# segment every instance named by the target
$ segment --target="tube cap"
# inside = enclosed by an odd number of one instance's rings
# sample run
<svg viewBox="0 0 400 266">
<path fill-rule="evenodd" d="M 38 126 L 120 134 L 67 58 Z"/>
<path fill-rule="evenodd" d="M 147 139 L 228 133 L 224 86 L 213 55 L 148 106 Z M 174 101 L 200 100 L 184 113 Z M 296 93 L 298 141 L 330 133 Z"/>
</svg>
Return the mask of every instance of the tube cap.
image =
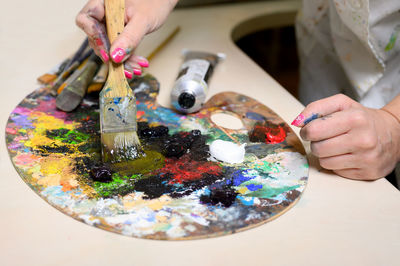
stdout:
<svg viewBox="0 0 400 266">
<path fill-rule="evenodd" d="M 196 99 L 194 95 L 190 93 L 186 92 L 183 92 L 178 98 L 178 103 L 180 106 L 181 107 L 185 109 L 189 109 L 193 107 L 195 105 Z"/>
</svg>

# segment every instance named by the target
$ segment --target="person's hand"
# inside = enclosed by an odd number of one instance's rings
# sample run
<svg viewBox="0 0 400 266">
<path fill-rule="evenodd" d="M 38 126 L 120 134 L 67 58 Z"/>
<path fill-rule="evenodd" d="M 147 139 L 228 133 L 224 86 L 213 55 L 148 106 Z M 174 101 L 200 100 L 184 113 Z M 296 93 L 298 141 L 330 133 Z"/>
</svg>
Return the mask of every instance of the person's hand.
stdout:
<svg viewBox="0 0 400 266">
<path fill-rule="evenodd" d="M 303 140 L 311 141 L 311 153 L 317 157 L 322 168 L 333 170 L 336 174 L 347 178 L 363 180 L 375 180 L 385 176 L 391 172 L 395 167 L 396 163 L 400 160 L 400 124 L 393 115 L 382 109 L 375 109 L 367 108 L 357 102 L 342 94 L 338 94 L 309 104 L 291 124 L 302 128 L 300 134 Z"/>
<path fill-rule="evenodd" d="M 148 61 L 143 57 L 135 55 L 133 52 L 145 35 L 154 31 L 161 26 L 178 0 L 125 0 L 125 27 L 123 31 L 111 46 L 110 46 L 106 32 L 105 23 L 105 9 L 103 0 L 89 0 L 76 17 L 76 24 L 88 35 L 89 43 L 97 55 L 105 62 L 111 59 L 116 63 L 124 62 L 125 70 L 125 74 L 129 79 L 136 75 L 141 75 L 141 67 L 148 67 Z"/>
</svg>

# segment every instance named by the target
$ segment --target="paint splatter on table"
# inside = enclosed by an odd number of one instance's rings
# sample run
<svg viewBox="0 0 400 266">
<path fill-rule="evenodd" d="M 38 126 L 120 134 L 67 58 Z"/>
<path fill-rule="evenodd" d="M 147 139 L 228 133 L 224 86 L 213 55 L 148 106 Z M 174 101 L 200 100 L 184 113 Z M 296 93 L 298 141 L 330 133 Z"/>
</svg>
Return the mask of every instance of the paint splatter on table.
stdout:
<svg viewBox="0 0 400 266">
<path fill-rule="evenodd" d="M 139 135 L 148 156 L 130 165 L 123 164 L 108 165 L 101 163 L 100 148 L 98 98 L 92 95 L 87 96 L 79 108 L 70 114 L 55 109 L 55 98 L 50 95 L 48 88 L 41 87 L 25 98 L 11 113 L 6 128 L 6 142 L 11 159 L 20 176 L 34 191 L 55 208 L 78 220 L 102 229 L 134 237 L 172 240 L 210 237 L 233 233 L 262 224 L 282 214 L 297 202 L 306 185 L 308 177 L 308 165 L 301 142 L 286 123 L 270 109 L 253 99 L 233 92 L 220 93 L 211 98 L 200 112 L 190 115 L 184 115 L 158 105 L 155 100 L 159 90 L 159 84 L 152 76 L 147 75 L 130 82 L 137 98 Z M 232 164 L 217 160 L 210 154 L 209 145 L 216 140 L 246 143 L 244 162 Z M 235 130 L 220 127 L 213 123 L 210 117 L 217 112 L 229 113 L 241 119 L 243 127 Z"/>
</svg>

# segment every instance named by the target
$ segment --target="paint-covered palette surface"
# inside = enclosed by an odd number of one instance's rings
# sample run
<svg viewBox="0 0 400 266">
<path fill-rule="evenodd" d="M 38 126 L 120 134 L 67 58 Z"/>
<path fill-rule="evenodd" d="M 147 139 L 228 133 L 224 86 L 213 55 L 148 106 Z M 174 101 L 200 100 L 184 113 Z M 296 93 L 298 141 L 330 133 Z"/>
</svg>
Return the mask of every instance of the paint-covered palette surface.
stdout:
<svg viewBox="0 0 400 266">
<path fill-rule="evenodd" d="M 9 154 L 16 169 L 25 182 L 39 195 L 50 204 L 67 215 L 96 227 L 134 237 L 171 240 L 201 238 L 233 233 L 259 225 L 279 216 L 296 203 L 305 188 L 308 177 L 308 165 L 301 142 L 286 123 L 270 109 L 251 98 L 232 92 L 221 93 L 211 98 L 200 112 L 190 115 L 184 115 L 158 105 L 155 100 L 159 89 L 158 83 L 150 74 L 130 82 L 137 98 L 138 133 L 147 156 L 130 164 L 109 165 L 101 163 L 100 148 L 98 98 L 88 95 L 77 110 L 68 114 L 55 108 L 55 98 L 50 95 L 47 88 L 41 87 L 25 98 L 10 115 L 6 130 L 6 138 Z M 229 113 L 241 119 L 243 126 L 238 129 L 227 129 L 215 124 L 211 119 L 211 115 L 217 112 Z M 219 153 L 209 150 L 217 141 L 220 145 L 216 148 L 227 150 Z M 230 155 L 222 156 L 228 152 L 239 154 L 233 163 Z M 246 145 L 232 145 L 236 142 Z M 239 153 L 244 150 L 244 156 Z"/>
</svg>

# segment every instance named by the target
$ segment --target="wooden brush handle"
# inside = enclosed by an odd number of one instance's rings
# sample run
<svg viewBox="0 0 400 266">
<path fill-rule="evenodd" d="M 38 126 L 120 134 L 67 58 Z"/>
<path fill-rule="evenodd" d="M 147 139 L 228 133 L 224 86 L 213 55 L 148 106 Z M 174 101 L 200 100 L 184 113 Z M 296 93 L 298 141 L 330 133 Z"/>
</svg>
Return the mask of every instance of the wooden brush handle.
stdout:
<svg viewBox="0 0 400 266">
<path fill-rule="evenodd" d="M 115 41 L 124 28 L 125 4 L 125 0 L 105 0 L 105 12 L 107 31 L 108 37 L 111 44 Z M 123 64 L 114 64 L 111 59 L 109 62 L 109 75 L 119 78 L 124 77 L 124 71 Z"/>
</svg>

